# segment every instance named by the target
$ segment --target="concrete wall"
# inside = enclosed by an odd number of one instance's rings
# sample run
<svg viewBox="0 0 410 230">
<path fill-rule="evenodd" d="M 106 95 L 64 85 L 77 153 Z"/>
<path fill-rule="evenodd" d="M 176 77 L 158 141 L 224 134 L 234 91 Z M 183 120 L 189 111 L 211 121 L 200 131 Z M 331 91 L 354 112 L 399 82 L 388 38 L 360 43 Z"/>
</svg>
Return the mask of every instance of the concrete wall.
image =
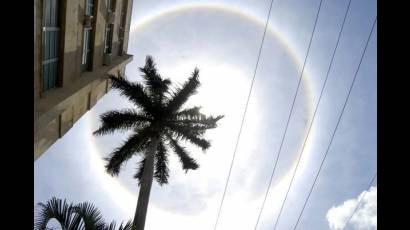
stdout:
<svg viewBox="0 0 410 230">
<path fill-rule="evenodd" d="M 89 72 L 85 72 L 83 77 L 78 81 L 63 88 L 59 91 L 56 90 L 47 94 L 47 96 L 38 101 L 34 115 L 34 158 L 35 160 L 59 138 L 63 136 L 81 116 L 94 106 L 98 100 L 108 92 L 110 88 L 110 83 L 108 79 L 108 74 L 118 76 L 118 72 L 124 70 L 126 65 L 132 60 L 132 55 L 125 55 L 115 60 L 112 66 L 104 66 L 97 71 Z"/>
<path fill-rule="evenodd" d="M 105 33 L 107 9 L 106 2 L 105 0 L 96 0 L 96 9 L 98 12 L 94 22 L 95 22 L 95 24 L 94 29 L 95 27 L 94 36 L 94 47 L 93 58 L 92 69 L 100 68 L 103 64 L 103 53 L 104 51 Z"/>
<path fill-rule="evenodd" d="M 63 87 L 80 76 L 80 69 L 82 49 L 82 39 L 83 23 L 81 23 L 84 19 L 84 0 L 70 0 L 66 2 L 66 8 L 62 14 L 63 21 L 62 26 L 63 48 L 63 53 L 61 61 L 62 71 L 62 85 Z"/>
<path fill-rule="evenodd" d="M 34 115 L 34 159 L 38 158 L 43 152 L 59 138 L 63 136 L 84 113 L 95 105 L 98 100 L 110 89 L 110 83 L 108 79 L 108 74 L 116 75 L 119 73 L 124 74 L 126 64 L 133 60 L 131 55 L 118 56 L 119 42 L 119 25 L 121 21 L 121 11 L 123 4 L 131 5 L 132 0 L 117 0 L 116 4 L 112 55 L 112 64 L 108 66 L 103 66 L 103 55 L 107 14 L 106 0 L 94 0 L 94 14 L 92 38 L 93 48 L 91 70 L 81 72 L 81 62 L 82 56 L 85 7 L 85 0 L 61 0 L 61 15 L 60 76 L 59 87 L 41 93 L 41 81 L 42 19 L 42 8 L 43 0 L 34 0 Z M 127 8 L 127 19 L 128 25 L 131 15 L 131 8 Z M 125 39 L 128 43 L 128 32 L 125 32 Z"/>
<path fill-rule="evenodd" d="M 64 86 L 81 77 L 82 73 L 80 68 L 82 55 L 84 26 L 83 25 L 85 10 L 85 0 L 61 1 L 61 36 L 62 40 L 60 50 L 62 54 L 60 57 L 60 86 Z M 93 44 L 91 71 L 103 67 L 103 54 L 105 38 L 105 32 L 107 17 L 107 8 L 105 0 L 94 0 L 94 14 L 92 38 Z M 41 56 L 42 34 L 42 6 L 43 0 L 35 0 L 34 9 L 34 29 L 34 95 L 35 101 L 41 97 Z M 121 11 L 124 3 L 131 7 L 132 0 L 116 0 L 116 10 L 112 48 L 113 58 L 117 57 L 120 49 L 119 42 L 119 27 L 121 20 Z M 126 26 L 129 30 L 129 23 L 131 16 L 131 8 L 127 8 L 126 15 L 127 15 Z M 129 31 L 125 31 L 124 47 L 127 47 Z"/>
</svg>

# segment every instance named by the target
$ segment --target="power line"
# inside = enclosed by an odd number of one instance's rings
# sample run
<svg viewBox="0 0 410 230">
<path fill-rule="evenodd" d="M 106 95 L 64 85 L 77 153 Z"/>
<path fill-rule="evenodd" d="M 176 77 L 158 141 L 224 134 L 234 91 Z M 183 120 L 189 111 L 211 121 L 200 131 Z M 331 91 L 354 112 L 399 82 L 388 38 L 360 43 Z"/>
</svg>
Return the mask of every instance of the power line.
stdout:
<svg viewBox="0 0 410 230">
<path fill-rule="evenodd" d="M 355 213 L 358 209 L 364 196 L 367 195 L 368 190 L 370 190 L 370 188 L 374 181 L 377 175 L 377 170 L 371 181 L 369 185 L 368 186 L 367 190 L 365 192 L 360 198 L 357 204 L 355 209 L 345 224 L 342 230 L 344 230 L 349 222 L 350 222 L 351 218 L 353 217 Z"/>
<path fill-rule="evenodd" d="M 308 129 L 307 135 L 304 141 L 298 163 L 299 165 L 299 161 L 304 149 L 306 143 L 313 123 L 315 119 L 316 115 L 324 90 L 326 86 L 329 75 L 334 59 L 340 41 L 341 35 L 343 31 L 346 19 L 350 8 L 351 0 L 349 0 L 348 6 L 347 6 L 343 20 L 338 36 L 334 50 L 329 65 L 323 85 L 321 89 L 320 95 L 317 104 L 316 104 L 314 113 Z M 283 206 L 282 206 L 276 222 L 275 225 L 275 230 L 277 225 L 281 213 L 282 212 Z M 265 198 L 263 203 L 265 203 L 267 194 L 265 194 Z M 261 214 L 261 211 L 259 214 L 258 221 Z M 270 184 L 269 183 L 268 190 L 270 186 Z M 276 168 L 276 163 L 275 166 Z M 274 170 L 275 172 L 275 167 Z M 272 176 L 271 179 L 272 181 Z"/>
<path fill-rule="evenodd" d="M 255 226 L 255 230 L 256 230 L 260 219 L 261 214 L 263 210 L 269 191 L 277 164 L 282 148 L 284 141 L 288 128 L 291 117 L 292 116 L 295 103 L 299 90 L 301 81 L 304 71 L 307 59 L 310 51 L 311 45 L 315 31 L 318 19 L 319 14 L 321 9 L 322 1 L 324 0 L 320 0 L 320 4 L 319 4 L 315 20 L 307 50 L 302 69 L 298 82 L 298 83 L 293 99 L 291 107 L 286 124 L 284 133 L 282 137 L 281 142 L 275 161 L 274 167 L 271 175 L 269 184 L 265 193 L 264 199 L 258 215 L 257 221 Z"/>
<path fill-rule="evenodd" d="M 327 156 L 329 151 L 335 135 L 340 123 L 341 119 L 343 115 L 352 90 L 357 77 L 358 72 L 359 70 L 365 54 L 372 34 L 373 34 L 374 27 L 377 20 L 376 16 L 373 23 L 372 28 L 368 37 L 358 65 L 352 82 L 350 86 L 349 91 L 343 106 L 340 114 L 338 120 L 325 154 L 315 178 L 314 182 L 311 188 L 308 196 L 306 200 L 302 209 L 302 211 L 298 218 L 297 222 L 294 228 L 295 230 L 300 220 L 300 218 L 303 212 L 308 200 L 309 199 L 321 170 L 324 162 Z M 310 132 L 310 127 L 306 138 L 300 155 L 289 186 L 284 200 L 282 204 L 281 210 L 278 217 L 277 221 L 277 223 L 279 219 L 285 203 L 286 203 L 287 197 L 291 187 L 298 168 L 303 151 L 305 146 L 305 144 Z M 319 103 L 318 104 L 315 111 L 315 115 L 316 115 L 316 111 L 318 107 Z M 313 119 L 311 124 L 312 126 L 313 121 Z"/>
<path fill-rule="evenodd" d="M 217 226 L 222 208 L 226 193 L 232 169 L 236 154 L 238 145 L 242 130 L 250 98 L 253 87 L 254 82 L 256 75 L 257 70 L 259 63 L 260 58 L 265 37 L 269 20 L 270 18 L 271 11 L 274 0 L 271 0 L 268 15 L 266 20 L 265 25 L 264 31 L 259 49 L 258 55 L 250 87 L 245 107 L 243 114 L 241 123 L 234 150 L 233 156 L 231 162 L 230 167 L 223 194 L 218 213 L 216 221 L 214 226 L 214 230 L 218 227 Z"/>
<path fill-rule="evenodd" d="M 362 55 L 360 59 L 359 65 L 357 66 L 355 74 L 352 82 L 349 89 L 349 92 L 344 103 L 344 104 L 335 128 L 334 130 L 325 154 L 320 164 L 319 169 L 316 175 L 307 197 L 303 206 L 302 210 L 299 215 L 298 219 L 294 228 L 295 230 L 299 222 L 301 217 L 305 209 L 306 205 L 309 200 L 311 194 L 321 171 L 324 163 L 329 152 L 330 147 L 333 141 L 333 139 L 339 126 L 341 120 L 351 93 L 354 84 L 365 54 L 371 37 L 373 33 L 374 27 L 376 23 L 377 19 L 377 17 L 376 17 L 373 22 L 372 28 L 367 39 L 366 44 L 363 50 Z"/>
</svg>

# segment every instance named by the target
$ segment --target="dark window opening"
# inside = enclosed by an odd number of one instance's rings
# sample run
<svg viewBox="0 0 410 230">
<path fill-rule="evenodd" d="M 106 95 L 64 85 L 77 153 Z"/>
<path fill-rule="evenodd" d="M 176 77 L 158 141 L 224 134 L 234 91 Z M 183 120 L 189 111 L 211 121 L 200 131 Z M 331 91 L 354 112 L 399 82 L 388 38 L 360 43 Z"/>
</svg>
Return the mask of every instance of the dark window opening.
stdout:
<svg viewBox="0 0 410 230">
<path fill-rule="evenodd" d="M 60 33 L 59 10 L 59 0 L 44 0 L 43 17 L 42 48 L 43 46 L 42 55 L 42 87 L 43 91 L 46 91 L 57 86 L 59 74 L 59 53 Z"/>
</svg>

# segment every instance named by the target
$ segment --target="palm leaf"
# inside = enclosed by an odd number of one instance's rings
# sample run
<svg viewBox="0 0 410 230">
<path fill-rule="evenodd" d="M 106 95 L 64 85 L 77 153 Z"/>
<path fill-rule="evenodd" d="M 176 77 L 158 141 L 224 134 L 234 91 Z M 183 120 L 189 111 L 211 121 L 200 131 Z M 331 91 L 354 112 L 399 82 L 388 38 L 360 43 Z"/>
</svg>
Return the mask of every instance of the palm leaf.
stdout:
<svg viewBox="0 0 410 230">
<path fill-rule="evenodd" d="M 105 224 L 100 211 L 92 204 L 88 202 L 84 202 L 74 206 L 74 211 L 79 219 L 80 217 L 84 224 L 84 229 L 87 230 L 103 230 L 105 225 Z"/>
<path fill-rule="evenodd" d="M 38 203 L 39 208 L 36 214 L 34 225 L 34 230 L 51 230 L 52 228 L 47 227 L 47 223 L 54 218 L 60 223 L 61 229 L 66 230 L 115 230 L 116 225 L 115 221 L 111 222 L 109 225 L 105 224 L 100 211 L 92 204 L 88 202 L 84 202 L 77 205 L 69 204 L 65 201 L 54 197 L 45 204 Z M 117 230 L 131 230 L 131 226 L 132 222 L 128 221 L 125 225 L 121 224 Z"/>
<path fill-rule="evenodd" d="M 200 137 L 203 133 L 203 131 L 199 130 L 194 130 L 186 126 L 183 126 L 170 123 L 167 123 L 166 125 L 174 136 L 178 139 L 188 140 L 191 143 L 201 148 L 204 150 L 208 149 L 210 147 L 210 143 L 209 141 L 202 138 Z"/>
<path fill-rule="evenodd" d="M 225 116 L 219 116 L 215 117 L 211 116 L 199 115 L 198 116 L 184 117 L 179 116 L 174 119 L 169 120 L 169 122 L 175 123 L 179 125 L 192 127 L 193 129 L 197 128 L 202 129 L 212 129 L 217 127 L 217 122 Z"/>
<path fill-rule="evenodd" d="M 118 229 L 119 230 L 131 230 L 132 225 L 132 221 L 128 221 L 124 226 L 122 221 L 120 225 Z M 116 228 L 116 222 L 114 221 L 113 220 L 110 224 L 105 226 L 104 230 L 115 230 Z"/>
<path fill-rule="evenodd" d="M 152 119 L 146 115 L 142 113 L 138 113 L 138 112 L 132 109 L 128 109 L 120 111 L 113 110 L 105 113 L 100 116 L 101 123 L 101 127 L 92 134 L 97 135 L 102 135 L 114 132 L 116 130 L 125 130 L 133 128 L 144 128 L 152 122 Z"/>
<path fill-rule="evenodd" d="M 146 59 L 145 66 L 141 68 L 139 68 L 142 73 L 143 73 L 142 77 L 144 78 L 144 82 L 147 88 L 152 100 L 156 101 L 161 100 L 164 93 L 168 91 L 168 86 L 170 85 L 171 81 L 168 79 L 163 79 L 157 72 L 153 58 L 151 56 L 147 56 Z"/>
<path fill-rule="evenodd" d="M 113 176 L 118 174 L 122 165 L 132 157 L 136 152 L 140 152 L 144 150 L 147 146 L 148 141 L 151 135 L 150 126 L 134 133 L 131 137 L 126 140 L 122 146 L 116 149 L 110 154 L 108 158 L 104 158 L 107 162 L 106 166 L 106 170 L 109 174 Z"/>
<path fill-rule="evenodd" d="M 104 230 L 115 230 L 116 224 L 115 220 L 114 222 L 113 220 L 110 224 L 105 226 Z"/>
<path fill-rule="evenodd" d="M 119 90 L 121 94 L 121 95 L 125 96 L 132 102 L 137 106 L 141 108 L 145 113 L 151 114 L 153 113 L 152 102 L 150 98 L 144 90 L 144 88 L 141 84 L 137 83 L 134 83 L 130 82 L 123 78 L 118 78 L 114 76 L 109 76 L 112 81 L 112 87 Z"/>
<path fill-rule="evenodd" d="M 174 139 L 169 135 L 167 136 L 171 147 L 178 156 L 182 165 L 183 169 L 187 172 L 189 169 L 196 170 L 199 166 L 195 160 L 191 157 L 185 149 L 184 147 L 180 146 L 180 145 L 177 140 Z"/>
<path fill-rule="evenodd" d="M 123 226 L 122 222 L 118 229 L 119 230 L 131 230 L 132 228 L 132 222 L 131 220 L 129 221 Z"/>
<path fill-rule="evenodd" d="M 169 175 L 168 162 L 166 148 L 163 142 L 164 141 L 160 141 L 157 148 L 157 152 L 155 154 L 155 168 L 154 177 L 156 180 L 160 185 L 167 184 Z M 138 163 L 137 172 L 134 176 L 135 179 L 138 179 L 138 183 L 140 186 L 143 173 L 145 167 L 146 157 L 144 156 Z"/>
<path fill-rule="evenodd" d="M 155 158 L 156 162 L 155 163 L 155 169 L 154 176 L 159 185 L 167 184 L 168 182 L 169 173 L 168 162 L 167 150 L 165 146 L 163 141 L 161 140 L 158 144 L 157 153 L 155 154 Z"/>
<path fill-rule="evenodd" d="M 145 156 L 138 162 L 137 172 L 134 176 L 135 179 L 138 179 L 138 185 L 141 185 L 141 182 L 142 176 L 145 166 L 146 159 Z"/>
<path fill-rule="evenodd" d="M 187 118 L 201 114 L 200 111 L 201 107 L 199 106 L 195 106 L 191 108 L 187 108 L 183 110 L 176 113 L 175 115 L 177 116 L 181 116 Z"/>
<path fill-rule="evenodd" d="M 192 75 L 184 84 L 181 89 L 176 89 L 176 91 L 168 103 L 166 109 L 171 114 L 179 110 L 189 98 L 191 96 L 195 94 L 196 93 L 196 89 L 200 86 L 199 77 L 199 69 L 195 68 L 194 73 L 193 71 Z"/>
<path fill-rule="evenodd" d="M 175 114 L 171 120 L 171 121 L 180 122 L 198 123 L 210 126 L 210 128 L 215 128 L 216 126 L 217 121 L 218 121 L 224 117 L 225 116 L 221 115 L 215 117 L 211 116 L 207 116 L 204 114 L 200 112 L 201 107 L 191 107 L 193 108 L 188 108 L 176 113 Z"/>
<path fill-rule="evenodd" d="M 77 219 L 73 217 L 74 211 L 73 205 L 67 203 L 65 199 L 63 200 L 52 197 L 46 204 L 42 203 L 38 203 L 39 209 L 35 218 L 34 225 L 35 230 L 42 230 L 46 229 L 47 223 L 53 218 L 57 220 L 60 224 L 63 229 L 78 229 L 80 224 L 81 223 Z"/>
</svg>

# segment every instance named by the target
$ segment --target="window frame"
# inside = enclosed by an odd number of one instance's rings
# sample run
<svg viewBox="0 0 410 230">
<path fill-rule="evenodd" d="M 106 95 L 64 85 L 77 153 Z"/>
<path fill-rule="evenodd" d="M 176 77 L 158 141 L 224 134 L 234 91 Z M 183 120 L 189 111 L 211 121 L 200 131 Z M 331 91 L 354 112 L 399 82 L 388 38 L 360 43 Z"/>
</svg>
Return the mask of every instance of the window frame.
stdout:
<svg viewBox="0 0 410 230">
<path fill-rule="evenodd" d="M 112 54 L 112 47 L 113 37 L 114 25 L 112 24 L 107 24 L 106 28 L 105 29 L 105 35 L 104 50 L 104 54 Z"/>
<path fill-rule="evenodd" d="M 41 51 L 40 86 L 40 97 L 45 93 L 50 90 L 57 87 L 61 86 L 61 46 L 62 40 L 61 31 L 61 4 L 63 4 L 61 0 L 43 0 L 42 10 L 41 47 Z"/>
<path fill-rule="evenodd" d="M 84 27 L 83 30 L 82 52 L 81 61 L 81 70 L 82 72 L 89 71 L 91 70 L 92 66 L 93 41 L 94 31 L 93 27 L 94 25 L 92 23 L 91 27 Z M 93 16 L 94 14 L 94 0 L 85 0 L 85 16 Z"/>
</svg>

